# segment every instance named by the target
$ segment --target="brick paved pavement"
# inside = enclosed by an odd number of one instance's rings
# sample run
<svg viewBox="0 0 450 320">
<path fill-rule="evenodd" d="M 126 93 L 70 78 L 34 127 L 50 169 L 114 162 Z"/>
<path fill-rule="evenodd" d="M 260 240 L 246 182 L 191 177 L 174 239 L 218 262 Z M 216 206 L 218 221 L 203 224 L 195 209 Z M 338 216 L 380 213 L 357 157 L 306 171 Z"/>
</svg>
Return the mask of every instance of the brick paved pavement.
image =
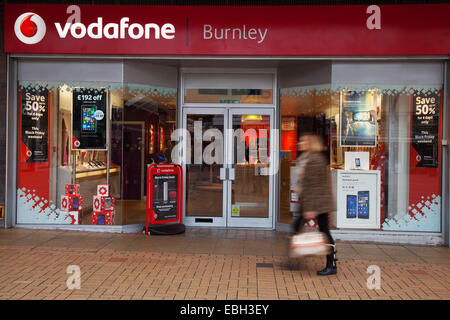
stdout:
<svg viewBox="0 0 450 320">
<path fill-rule="evenodd" d="M 286 266 L 286 233 L 270 231 L 187 229 L 185 234 L 173 236 L 146 236 L 142 234 L 124 234 L 16 229 L 1 229 L 0 234 L 0 299 L 184 299 L 188 300 L 241 299 L 287 300 L 292 299 L 343 299 L 347 300 L 374 299 L 450 299 L 450 248 L 338 242 L 338 275 L 324 277 L 317 276 L 316 271 L 324 266 L 324 257 L 312 257 L 301 260 L 290 260 L 291 267 Z M 368 290 L 365 282 L 369 276 L 366 272 L 368 265 L 378 265 L 381 269 L 381 290 Z M 69 265 L 78 265 L 81 270 L 81 290 L 68 290 L 66 283 L 69 276 L 65 271 Z"/>
</svg>

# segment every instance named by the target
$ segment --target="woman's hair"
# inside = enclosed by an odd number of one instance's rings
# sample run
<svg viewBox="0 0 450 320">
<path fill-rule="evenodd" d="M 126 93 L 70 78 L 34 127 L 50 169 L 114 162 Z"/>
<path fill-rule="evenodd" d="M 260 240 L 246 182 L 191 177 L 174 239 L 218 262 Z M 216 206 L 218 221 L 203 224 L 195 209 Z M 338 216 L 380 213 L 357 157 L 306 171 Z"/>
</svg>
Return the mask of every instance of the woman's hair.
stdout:
<svg viewBox="0 0 450 320">
<path fill-rule="evenodd" d="M 301 135 L 301 138 L 306 140 L 308 144 L 308 148 L 307 152 L 321 152 L 326 149 L 325 148 L 322 139 L 317 135 L 309 133 Z"/>
</svg>

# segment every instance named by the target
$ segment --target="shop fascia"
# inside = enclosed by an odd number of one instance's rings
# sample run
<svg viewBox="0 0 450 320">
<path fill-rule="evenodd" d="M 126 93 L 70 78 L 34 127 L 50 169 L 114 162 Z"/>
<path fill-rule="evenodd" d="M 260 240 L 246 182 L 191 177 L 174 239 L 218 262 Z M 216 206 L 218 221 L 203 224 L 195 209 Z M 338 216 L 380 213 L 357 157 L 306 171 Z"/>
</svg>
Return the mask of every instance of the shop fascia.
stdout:
<svg viewBox="0 0 450 320">
<path fill-rule="evenodd" d="M 147 23 L 143 25 L 139 23 L 135 23 L 129 24 L 131 18 L 125 17 L 121 18 L 119 23 L 108 23 L 103 26 L 103 17 L 98 17 L 96 22 L 92 23 L 87 26 L 81 22 L 71 23 L 67 22 L 63 25 L 57 22 L 54 24 L 60 38 L 64 39 L 70 34 L 73 38 L 80 39 L 85 37 L 86 35 L 93 39 L 101 39 L 104 37 L 108 39 L 124 39 L 128 36 L 129 38 L 137 40 L 143 38 L 148 39 L 152 38 L 157 39 L 163 38 L 169 40 L 175 38 L 175 26 L 170 23 L 166 23 L 161 26 L 155 23 Z"/>
</svg>

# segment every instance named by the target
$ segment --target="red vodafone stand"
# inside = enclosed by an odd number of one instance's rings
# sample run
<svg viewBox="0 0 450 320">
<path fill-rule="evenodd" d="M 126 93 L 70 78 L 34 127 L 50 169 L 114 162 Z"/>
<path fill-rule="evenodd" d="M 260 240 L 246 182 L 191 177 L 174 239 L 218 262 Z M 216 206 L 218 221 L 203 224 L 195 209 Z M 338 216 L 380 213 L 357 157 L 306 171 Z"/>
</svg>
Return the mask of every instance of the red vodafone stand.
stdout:
<svg viewBox="0 0 450 320">
<path fill-rule="evenodd" d="M 81 224 L 82 222 L 83 198 L 80 192 L 80 188 L 78 184 L 66 184 L 65 189 L 65 194 L 61 196 L 61 207 L 60 211 L 66 213 L 71 219 L 71 224 Z"/>
<path fill-rule="evenodd" d="M 97 195 L 93 195 L 93 206 L 92 221 L 92 225 L 114 225 L 115 213 L 115 198 L 111 194 L 111 186 L 108 184 L 97 185 Z"/>
<path fill-rule="evenodd" d="M 183 233 L 186 227 L 182 224 L 182 198 L 183 192 L 182 167 L 177 164 L 153 164 L 148 167 L 147 176 L 147 213 L 145 234 L 158 235 L 169 235 Z"/>
</svg>

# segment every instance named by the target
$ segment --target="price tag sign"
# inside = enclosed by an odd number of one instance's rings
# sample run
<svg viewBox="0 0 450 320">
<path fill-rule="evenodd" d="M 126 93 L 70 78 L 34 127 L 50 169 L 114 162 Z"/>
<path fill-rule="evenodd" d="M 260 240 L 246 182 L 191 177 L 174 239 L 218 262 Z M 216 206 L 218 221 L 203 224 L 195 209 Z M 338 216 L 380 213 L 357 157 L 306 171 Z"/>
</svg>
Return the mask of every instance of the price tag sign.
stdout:
<svg viewBox="0 0 450 320">
<path fill-rule="evenodd" d="M 24 88 L 21 93 L 22 106 L 21 107 L 21 139 L 23 144 L 21 150 L 21 160 L 25 162 L 48 162 L 48 123 L 49 119 L 48 115 L 49 103 L 49 92 L 47 88 L 40 87 L 38 88 Z"/>
<path fill-rule="evenodd" d="M 417 154 L 415 155 L 416 163 L 416 167 L 438 168 L 439 150 L 439 93 L 436 93 L 424 95 L 416 92 L 413 96 L 412 115 L 412 128 L 411 132 L 412 136 L 412 146 Z"/>
<path fill-rule="evenodd" d="M 72 150 L 107 150 L 107 128 L 106 105 L 107 91 L 103 88 L 98 89 L 90 88 L 74 88 L 73 93 L 72 133 Z"/>
</svg>

